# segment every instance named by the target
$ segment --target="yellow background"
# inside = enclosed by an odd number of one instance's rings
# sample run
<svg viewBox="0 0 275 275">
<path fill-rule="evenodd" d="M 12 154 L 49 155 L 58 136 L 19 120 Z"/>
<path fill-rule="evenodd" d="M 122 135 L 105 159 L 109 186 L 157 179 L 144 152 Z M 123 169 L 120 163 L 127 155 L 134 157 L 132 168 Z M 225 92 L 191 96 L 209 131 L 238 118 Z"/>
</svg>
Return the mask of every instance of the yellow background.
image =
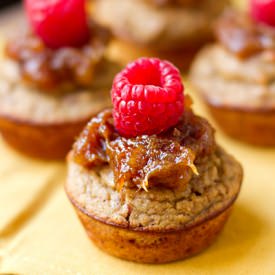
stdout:
<svg viewBox="0 0 275 275">
<path fill-rule="evenodd" d="M 56 162 L 51 163 L 29 159 L 8 148 L 0 138 L 0 273 L 33 274 L 140 274 L 235 274 L 275 274 L 275 150 L 251 147 L 232 140 L 226 137 L 217 129 L 217 141 L 243 163 L 245 174 L 242 190 L 231 217 L 220 237 L 211 247 L 199 255 L 184 261 L 163 265 L 147 265 L 128 262 L 114 258 L 98 250 L 88 239 L 68 200 L 65 195 L 63 188 L 66 172 L 65 164 Z M 15 10 L 7 16 L 0 18 L 0 34 L 9 34 L 14 25 L 12 14 L 21 22 L 20 11 Z M 196 112 L 207 116 L 204 108 L 197 97 L 193 94 Z M 193 93 L 187 88 L 188 93 Z"/>
</svg>

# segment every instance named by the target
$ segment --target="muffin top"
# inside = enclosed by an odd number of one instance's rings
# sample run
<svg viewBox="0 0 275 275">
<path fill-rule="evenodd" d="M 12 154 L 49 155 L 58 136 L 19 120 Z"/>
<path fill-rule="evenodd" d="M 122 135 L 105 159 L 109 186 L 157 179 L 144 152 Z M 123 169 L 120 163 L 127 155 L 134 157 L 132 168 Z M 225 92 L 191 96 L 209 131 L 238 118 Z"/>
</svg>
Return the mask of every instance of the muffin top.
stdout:
<svg viewBox="0 0 275 275">
<path fill-rule="evenodd" d="M 118 192 L 115 185 L 113 172 L 109 165 L 98 166 L 92 169 L 88 169 L 76 163 L 73 159 L 69 159 L 68 174 L 66 186 L 66 190 L 73 204 L 80 210 L 87 215 L 102 222 L 134 230 L 145 231 L 170 231 L 182 229 L 187 229 L 218 215 L 224 210 L 229 208 L 235 200 L 240 190 L 242 178 L 242 169 L 239 163 L 232 157 L 219 147 L 217 147 L 214 154 L 209 156 L 196 167 L 200 176 L 194 176 L 183 189 L 168 188 L 163 186 L 156 186 L 152 187 L 147 191 L 135 188 L 124 188 Z"/>
<path fill-rule="evenodd" d="M 219 19 L 216 24 L 216 32 L 217 42 L 213 45 L 208 46 L 199 53 L 193 64 L 191 71 L 191 79 L 194 85 L 198 87 L 207 101 L 216 106 L 230 107 L 249 111 L 250 110 L 269 111 L 275 107 L 275 87 L 274 83 L 275 77 L 275 27 L 256 21 L 250 14 L 234 10 L 227 10 Z"/>
<path fill-rule="evenodd" d="M 93 115 L 105 108 L 111 106 L 110 93 L 110 89 L 113 77 L 120 67 L 116 63 L 103 59 L 98 65 L 94 80 L 90 88 L 78 88 L 71 91 L 61 92 L 52 92 L 31 86 L 22 81 L 18 64 L 8 59 L 0 58 L 0 116 L 16 121 L 25 123 L 30 122 L 37 124 L 56 124 L 79 121 L 80 120 L 88 120 Z"/>
<path fill-rule="evenodd" d="M 142 58 L 130 64 L 116 76 L 112 87 L 113 110 L 107 110 L 92 119 L 80 135 L 74 146 L 73 157 L 75 162 L 87 168 L 92 168 L 109 164 L 114 174 L 114 179 L 117 190 L 134 187 L 146 189 L 156 186 L 163 186 L 169 188 L 184 188 L 191 178 L 193 174 L 197 174 L 196 164 L 215 151 L 214 130 L 205 120 L 193 114 L 189 97 L 185 99 L 185 106 L 182 105 L 183 100 L 183 88 L 178 70 L 171 63 L 154 58 L 148 59 Z"/>
<path fill-rule="evenodd" d="M 271 26 L 256 21 L 247 13 L 240 12 L 235 10 L 228 10 L 217 20 L 215 31 L 219 47 L 216 49 L 217 59 L 224 61 L 217 63 L 217 69 L 227 78 L 237 79 L 242 79 L 247 82 L 253 82 L 260 85 L 267 85 L 273 82 L 275 77 L 275 68 L 274 64 L 275 60 L 275 28 Z"/>
<path fill-rule="evenodd" d="M 5 52 L 7 58 L 13 60 L 19 68 L 20 75 L 25 84 L 36 88 L 42 92 L 56 93 L 81 89 L 88 89 L 94 86 L 93 83 L 96 79 L 97 72 L 100 68 L 102 62 L 105 57 L 106 48 L 110 39 L 110 34 L 108 30 L 100 26 L 93 21 L 88 21 L 86 9 L 84 0 L 61 1 L 54 1 L 39 3 L 30 0 L 26 2 L 25 8 L 30 25 L 30 31 L 26 34 L 20 35 L 13 39 L 8 41 Z"/>
<path fill-rule="evenodd" d="M 191 110 L 186 110 L 176 125 L 168 130 L 157 135 L 142 135 L 130 138 L 126 138 L 120 135 L 114 127 L 111 110 L 107 110 L 91 120 L 74 145 L 73 157 L 75 162 L 89 169 L 109 164 L 113 172 L 116 188 L 119 190 L 124 187 L 130 188 L 136 187 L 146 189 L 156 186 L 163 186 L 167 188 L 172 188 L 180 189 L 184 188 L 194 174 L 197 174 L 196 164 L 200 163 L 202 159 L 210 155 L 215 151 L 216 145 L 214 139 L 214 132 L 211 126 L 202 118 L 195 116 Z"/>
</svg>

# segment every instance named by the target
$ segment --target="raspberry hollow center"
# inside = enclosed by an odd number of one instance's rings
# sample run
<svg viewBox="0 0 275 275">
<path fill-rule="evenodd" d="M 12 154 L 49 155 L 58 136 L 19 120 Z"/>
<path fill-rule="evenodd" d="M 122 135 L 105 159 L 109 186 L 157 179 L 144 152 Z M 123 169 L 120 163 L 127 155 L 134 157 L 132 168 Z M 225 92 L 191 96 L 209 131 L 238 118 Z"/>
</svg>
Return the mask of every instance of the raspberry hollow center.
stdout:
<svg viewBox="0 0 275 275">
<path fill-rule="evenodd" d="M 129 69 L 127 77 L 130 84 L 135 85 L 151 85 L 163 88 L 163 83 L 161 74 L 160 70 L 158 66 L 153 64 L 148 64 L 150 65 L 145 67 L 138 64 L 135 66 Z"/>
</svg>

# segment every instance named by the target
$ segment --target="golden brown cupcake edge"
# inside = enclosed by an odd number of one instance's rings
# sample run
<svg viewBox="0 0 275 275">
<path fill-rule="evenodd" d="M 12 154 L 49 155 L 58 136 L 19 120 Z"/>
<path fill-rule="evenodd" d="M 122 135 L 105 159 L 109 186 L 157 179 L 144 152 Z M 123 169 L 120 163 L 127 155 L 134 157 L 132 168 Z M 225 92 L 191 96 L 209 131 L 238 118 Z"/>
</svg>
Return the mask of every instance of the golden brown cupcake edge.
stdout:
<svg viewBox="0 0 275 275">
<path fill-rule="evenodd" d="M 1 133 L 5 141 L 15 149 L 20 152 L 32 157 L 48 159 L 64 159 L 76 137 L 88 121 L 89 118 L 73 122 L 68 122 L 52 124 L 45 124 L 33 123 L 29 121 L 21 121 L 16 119 L 0 116 L 0 127 Z"/>
<path fill-rule="evenodd" d="M 206 101 L 206 104 L 212 116 L 214 117 L 222 131 L 234 138 L 247 143 L 260 146 L 275 146 L 275 141 L 274 137 L 275 131 L 275 110 L 267 110 L 263 109 L 255 110 L 250 110 L 231 107 L 221 106 L 216 106 Z"/>
<path fill-rule="evenodd" d="M 214 216 L 208 217 L 203 221 L 189 228 L 167 232 L 147 231 L 135 231 L 130 229 L 112 225 L 94 218 L 86 213 L 80 208 L 76 204 L 67 193 L 73 204 L 76 212 L 84 227 L 89 237 L 99 248 L 112 255 L 127 260 L 142 263 L 149 263 L 154 264 L 165 263 L 184 259 L 190 257 L 199 253 L 211 245 L 215 240 L 223 228 L 230 215 L 232 208 L 233 200 L 231 205 L 221 211 Z"/>
</svg>

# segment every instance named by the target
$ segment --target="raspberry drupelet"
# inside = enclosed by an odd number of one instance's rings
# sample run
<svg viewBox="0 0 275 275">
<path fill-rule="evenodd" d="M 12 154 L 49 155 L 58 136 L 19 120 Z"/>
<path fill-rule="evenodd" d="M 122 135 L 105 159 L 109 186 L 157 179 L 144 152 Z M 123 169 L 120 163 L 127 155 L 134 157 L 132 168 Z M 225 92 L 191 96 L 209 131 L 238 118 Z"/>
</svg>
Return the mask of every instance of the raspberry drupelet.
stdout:
<svg viewBox="0 0 275 275">
<path fill-rule="evenodd" d="M 141 58 L 129 64 L 123 71 L 121 71 L 115 78 L 112 89 L 113 113 L 115 126 L 119 133 L 125 136 L 130 137 L 145 134 L 149 135 L 153 134 L 157 134 L 169 128 L 177 123 L 183 112 L 184 106 L 183 87 L 179 70 L 167 61 L 160 60 L 156 58 Z"/>
</svg>

